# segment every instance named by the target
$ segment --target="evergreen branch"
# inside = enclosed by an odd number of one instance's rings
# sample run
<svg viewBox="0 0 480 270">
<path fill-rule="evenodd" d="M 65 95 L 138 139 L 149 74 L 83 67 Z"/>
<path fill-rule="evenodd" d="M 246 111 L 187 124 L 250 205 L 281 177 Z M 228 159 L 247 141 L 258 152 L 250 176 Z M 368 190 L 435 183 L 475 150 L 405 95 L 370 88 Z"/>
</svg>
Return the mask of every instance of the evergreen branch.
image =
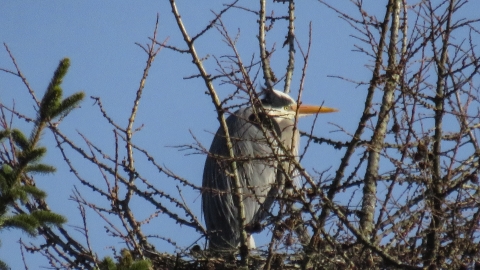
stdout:
<svg viewBox="0 0 480 270">
<path fill-rule="evenodd" d="M 63 79 L 67 72 L 70 65 L 70 60 L 67 58 L 63 58 L 60 62 L 49 85 L 45 94 L 41 101 L 39 115 L 39 122 L 49 121 L 63 112 L 61 108 L 63 106 L 72 105 L 72 101 L 76 103 L 83 99 L 84 94 L 80 92 L 75 94 L 70 97 L 72 100 L 70 100 L 65 103 L 60 101 L 62 97 L 63 91 L 60 85 L 61 85 Z M 63 109 L 71 109 L 71 107 L 63 107 Z"/>
<path fill-rule="evenodd" d="M 2 196 L 7 202 L 7 204 L 11 202 L 9 201 L 19 200 L 24 203 L 26 203 L 28 198 L 27 196 L 27 192 L 23 189 L 24 188 L 16 183 L 15 184 L 13 187 L 8 187 L 9 189 L 4 192 Z"/>
<path fill-rule="evenodd" d="M 23 172 L 28 163 L 32 163 L 37 161 L 42 158 L 45 154 L 47 150 L 45 147 L 37 147 L 39 148 L 31 149 L 29 152 L 28 150 L 18 153 L 18 158 L 20 167 L 19 168 L 19 173 Z"/>
<path fill-rule="evenodd" d="M 0 141 L 1 141 L 10 135 L 10 131 L 7 129 L 3 130 L 1 130 L 0 133 Z"/>
<path fill-rule="evenodd" d="M 63 91 L 60 85 L 56 85 L 52 86 L 49 86 L 42 100 L 40 107 L 39 117 L 38 121 L 41 122 L 45 122 L 50 120 L 53 118 L 52 115 L 60 105 L 60 100 L 62 96 Z"/>
<path fill-rule="evenodd" d="M 36 218 L 41 225 L 44 226 L 52 225 L 59 226 L 67 221 L 66 218 L 60 215 L 47 210 L 36 210 L 29 213 L 35 218 Z"/>
<path fill-rule="evenodd" d="M 8 270 L 10 269 L 6 263 L 0 260 L 0 270 Z"/>
<path fill-rule="evenodd" d="M 74 108 L 84 97 L 84 92 L 79 92 L 75 93 L 62 101 L 62 92 L 61 84 L 70 64 L 69 58 L 61 60 L 47 89 L 39 105 L 38 115 L 31 133 L 30 139 L 28 138 L 18 129 L 9 130 L 7 125 L 4 125 L 4 130 L 0 131 L 0 140 L 10 137 L 12 143 L 11 150 L 14 157 L 11 161 L 3 164 L 0 169 L 0 231 L 5 228 L 14 228 L 22 230 L 31 236 L 36 236 L 38 232 L 39 227 L 52 226 L 59 226 L 67 221 L 64 217 L 48 210 L 38 210 L 38 208 L 29 206 L 29 198 L 40 200 L 44 199 L 47 195 L 44 191 L 36 187 L 34 181 L 29 181 L 26 173 L 41 173 L 43 174 L 55 172 L 55 167 L 37 162 L 44 156 L 47 150 L 45 147 L 37 147 L 42 133 L 52 119 L 60 115 L 64 116 Z M 11 216 L 7 216 L 8 209 L 14 205 L 17 212 Z M 18 211 L 18 201 L 29 210 L 27 211 Z M 0 270 L 4 266 L 0 260 Z M 18 145 L 18 149 L 15 149 L 14 145 Z"/>
<path fill-rule="evenodd" d="M 56 109 L 52 113 L 51 117 L 52 119 L 57 117 L 58 116 L 64 116 L 66 115 L 72 110 L 82 101 L 85 96 L 85 92 L 78 92 L 64 99 Z"/>
<path fill-rule="evenodd" d="M 40 225 L 37 219 L 31 215 L 29 214 L 24 213 L 20 213 L 13 216 L 9 216 L 5 217 L 4 218 L 3 224 L 0 224 L 0 229 L 7 228 L 15 228 L 23 230 L 25 232 L 31 236 L 35 236 L 37 235 L 36 228 Z"/>
<path fill-rule="evenodd" d="M 47 196 L 46 192 L 43 191 L 34 186 L 23 186 L 23 191 L 28 194 L 35 198 L 36 199 L 43 199 Z"/>
<path fill-rule="evenodd" d="M 30 144 L 28 140 L 23 134 L 22 132 L 17 129 L 13 129 L 11 132 L 11 134 L 12 138 L 16 145 L 20 147 L 23 150 L 28 149 L 30 146 Z"/>
<path fill-rule="evenodd" d="M 56 171 L 56 168 L 52 166 L 45 164 L 32 164 L 34 165 L 29 165 L 25 168 L 24 172 L 28 173 L 28 172 L 45 174 L 52 173 Z"/>
</svg>

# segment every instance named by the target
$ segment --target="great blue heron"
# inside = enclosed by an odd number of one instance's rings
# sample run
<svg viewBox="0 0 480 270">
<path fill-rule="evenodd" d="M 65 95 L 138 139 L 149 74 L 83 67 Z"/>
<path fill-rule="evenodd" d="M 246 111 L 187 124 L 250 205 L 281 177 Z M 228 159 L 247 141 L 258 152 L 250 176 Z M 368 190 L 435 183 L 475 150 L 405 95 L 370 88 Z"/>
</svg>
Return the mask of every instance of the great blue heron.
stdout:
<svg viewBox="0 0 480 270">
<path fill-rule="evenodd" d="M 243 190 L 243 202 L 246 220 L 244 224 L 253 226 L 265 218 L 269 209 L 272 205 L 278 188 L 275 184 L 279 176 L 278 163 L 272 156 L 281 153 L 280 149 L 274 140 L 275 136 L 280 139 L 293 156 L 297 156 L 299 139 L 298 129 L 294 129 L 294 122 L 296 111 L 301 116 L 319 113 L 336 112 L 336 109 L 321 106 L 297 105 L 295 101 L 288 95 L 277 90 L 265 91 L 261 104 L 263 110 L 253 106 L 240 109 L 226 119 L 230 137 L 233 145 L 235 157 L 238 158 L 237 165 L 238 176 Z M 237 248 L 240 243 L 240 228 L 238 218 L 238 207 L 234 202 L 232 191 L 234 186 L 229 165 L 229 151 L 226 145 L 225 131 L 220 127 L 214 138 L 205 164 L 203 178 L 202 208 L 209 237 L 209 245 L 211 249 L 221 250 Z M 255 248 L 253 238 L 249 235 L 249 248 Z"/>
</svg>

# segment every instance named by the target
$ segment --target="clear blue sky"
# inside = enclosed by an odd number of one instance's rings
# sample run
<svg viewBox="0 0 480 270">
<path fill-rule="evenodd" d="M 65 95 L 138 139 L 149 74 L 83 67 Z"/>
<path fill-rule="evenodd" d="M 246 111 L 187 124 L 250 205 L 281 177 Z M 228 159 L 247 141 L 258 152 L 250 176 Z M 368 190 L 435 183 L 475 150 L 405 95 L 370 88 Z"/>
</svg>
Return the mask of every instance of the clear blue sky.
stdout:
<svg viewBox="0 0 480 270">
<path fill-rule="evenodd" d="M 0 40 L 9 46 L 21 69 L 38 96 L 42 95 L 60 59 L 70 57 L 71 67 L 62 86 L 66 95 L 83 89 L 87 97 L 80 108 L 71 113 L 59 127 L 80 145 L 85 146 L 77 131 L 83 134 L 106 151 L 108 155 L 114 156 L 114 144 L 112 128 L 101 115 L 90 96 L 100 96 L 108 113 L 121 127 L 126 125 L 147 56 L 134 42 L 145 44 L 152 35 L 157 12 L 160 16 L 158 40 L 169 38 L 168 44 L 185 47 L 167 1 L 0 1 Z M 145 124 L 143 130 L 135 135 L 134 142 L 150 151 L 158 162 L 200 186 L 205 156 L 180 152 L 172 146 L 194 143 L 190 130 L 207 148 L 218 125 L 213 106 L 200 79 L 184 80 L 183 77 L 197 73 L 190 57 L 163 49 L 156 59 L 148 78 L 135 127 Z M 296 8 L 296 33 L 301 44 L 306 48 L 309 21 L 313 26 L 313 43 L 303 98 L 304 103 L 328 105 L 340 109 L 340 113 L 321 116 L 314 131 L 315 135 L 345 139 L 344 135 L 328 132 L 338 129 L 327 122 L 338 124 L 353 132 L 362 108 L 365 89 L 326 75 L 338 75 L 367 82 L 370 78 L 366 65 L 372 63 L 363 55 L 352 51 L 359 41 L 349 36 L 354 31 L 330 10 L 316 1 L 298 1 Z M 65 215 L 69 220 L 68 225 L 77 226 L 81 224 L 76 204 L 68 199 L 76 185 L 88 199 L 107 205 L 91 195 L 69 171 L 54 144 L 51 134 L 45 133 L 42 144 L 50 148 L 45 162 L 57 166 L 57 174 L 37 178 L 37 184 L 49 193 L 48 202 L 52 210 Z M 258 57 L 256 16 L 236 10 L 226 15 L 225 21 L 233 35 L 240 28 L 239 49 L 244 60 L 248 60 L 253 52 Z M 33 102 L 19 78 L 0 72 L 0 100 L 9 107 L 14 103 L 19 111 L 34 117 Z M 211 10 L 218 12 L 224 7 L 211 1 L 179 1 L 179 8 L 188 30 L 192 36 L 204 27 L 213 17 Z M 149 231 L 172 239 L 185 248 L 198 238 L 198 234 L 188 228 L 180 228 L 161 215 L 147 226 Z M 14 269 L 22 268 L 18 239 L 36 242 L 17 231 L 0 231 L 0 257 Z M 339 153 L 322 146 L 313 145 L 303 163 L 310 173 L 336 167 L 339 162 Z M 95 242 L 94 246 L 99 255 L 109 254 L 108 246 L 120 246 L 118 239 L 106 237 L 103 222 L 91 210 L 88 215 L 89 228 Z M 197 50 L 201 56 L 218 55 L 229 52 L 216 30 L 211 31 L 197 43 Z M 278 74 L 284 73 L 286 50 L 281 48 L 285 34 L 285 24 L 278 22 L 269 37 L 269 46 L 276 42 L 277 54 L 274 59 L 274 71 Z M 138 158 L 137 165 L 151 181 L 168 192 L 177 194 L 175 182 L 158 173 L 146 163 L 145 159 Z M 85 177 L 101 186 L 103 181 L 97 169 L 70 151 L 70 156 Z M 199 218 L 201 201 L 198 193 L 185 190 L 186 200 Z M 26 258 L 31 270 L 48 263 L 40 257 L 28 254 Z M 14 68 L 3 46 L 0 50 L 0 68 Z M 302 63 L 298 55 L 292 92 L 297 93 Z M 287 5 L 268 2 L 269 9 L 276 9 L 276 15 L 286 11 Z M 386 4 L 376 1 L 369 1 L 377 15 L 381 15 Z M 31 126 L 16 119 L 13 125 L 29 133 Z M 346 5 L 342 8 L 358 17 L 358 13 L 350 2 L 342 1 Z M 217 85 L 217 92 L 225 98 L 232 88 Z M 155 242 L 158 250 L 172 252 L 171 246 L 162 242 Z M 215 60 L 211 58 L 205 62 L 209 73 L 215 73 Z M 306 131 L 310 128 L 313 118 L 302 120 L 300 127 Z M 139 205 L 136 214 L 147 216 L 150 210 Z M 256 8 L 257 2 L 240 1 L 240 5 Z M 468 9 L 479 11 L 479 3 L 475 2 L 476 7 Z"/>
</svg>

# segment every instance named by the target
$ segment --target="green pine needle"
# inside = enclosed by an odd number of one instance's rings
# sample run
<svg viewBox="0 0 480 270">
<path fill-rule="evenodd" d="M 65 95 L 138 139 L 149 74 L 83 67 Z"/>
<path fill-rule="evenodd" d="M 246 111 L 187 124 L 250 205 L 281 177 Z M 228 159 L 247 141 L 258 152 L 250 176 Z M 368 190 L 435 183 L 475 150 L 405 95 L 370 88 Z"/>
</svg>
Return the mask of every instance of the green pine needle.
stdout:
<svg viewBox="0 0 480 270">
<path fill-rule="evenodd" d="M 38 219 L 28 214 L 22 213 L 7 217 L 4 221 L 3 225 L 0 229 L 7 228 L 15 228 L 23 230 L 25 232 L 31 236 L 36 236 L 37 232 L 36 233 L 36 229 L 40 224 L 38 220 Z"/>
<path fill-rule="evenodd" d="M 29 185 L 27 186 L 22 186 L 23 191 L 28 194 L 35 198 L 36 199 L 43 199 L 47 196 L 46 192 L 43 191 L 34 186 Z"/>
<path fill-rule="evenodd" d="M 42 226 L 48 225 L 52 225 L 59 226 L 64 223 L 67 222 L 66 218 L 58 214 L 45 210 L 38 210 L 31 212 L 31 214 L 30 215 L 36 218 Z"/>
<path fill-rule="evenodd" d="M 99 265 L 99 270 L 116 270 L 117 268 L 115 263 L 113 259 L 112 258 L 107 256 L 103 260 Z"/>
<path fill-rule="evenodd" d="M 4 190 L 8 189 L 8 183 L 5 176 L 8 175 L 3 172 L 3 167 L 2 170 L 0 172 L 0 193 L 1 195 L 4 191 Z"/>
<path fill-rule="evenodd" d="M 45 174 L 52 173 L 56 171 L 56 168 L 52 166 L 44 164 L 32 164 L 34 165 L 30 165 L 26 166 L 25 171 L 26 172 Z"/>
<path fill-rule="evenodd" d="M 33 149 L 30 151 L 24 151 L 19 153 L 18 158 L 20 163 L 22 164 L 26 164 L 35 162 L 42 158 L 45 154 L 47 150 L 45 147 L 40 147 Z"/>
<path fill-rule="evenodd" d="M 49 85 L 45 94 L 41 101 L 39 114 L 40 118 L 39 121 L 47 121 L 53 119 L 53 113 L 56 112 L 61 103 L 60 101 L 62 97 L 63 91 L 60 86 L 63 80 L 63 79 L 67 72 L 70 65 L 70 60 L 67 58 L 63 58 L 60 62 Z"/>
<path fill-rule="evenodd" d="M 52 119 L 60 115 L 64 116 L 66 115 L 80 103 L 83 99 L 85 95 L 84 92 L 78 92 L 64 99 L 55 110 L 55 111 L 52 112 L 51 117 Z"/>
<path fill-rule="evenodd" d="M 7 270 L 11 269 L 6 263 L 0 260 L 0 270 Z"/>
<path fill-rule="evenodd" d="M 63 94 L 63 91 L 60 85 L 55 85 L 53 86 L 49 86 L 49 87 L 42 100 L 40 106 L 40 119 L 39 119 L 41 122 L 50 120 L 53 118 L 52 115 L 57 109 L 60 103 L 60 100 Z"/>
<path fill-rule="evenodd" d="M 7 129 L 3 130 L 1 130 L 0 133 L 0 141 L 1 141 L 6 138 L 10 135 L 10 131 Z"/>
<path fill-rule="evenodd" d="M 8 164 L 4 164 L 6 163 L 2 164 L 0 175 L 9 175 L 13 172 L 13 168 Z"/>
<path fill-rule="evenodd" d="M 51 85 L 60 85 L 70 66 L 70 62 L 69 58 L 65 58 L 61 60 L 58 67 L 54 74 L 54 77 L 52 78 Z"/>
<path fill-rule="evenodd" d="M 30 145 L 30 144 L 27 138 L 21 131 L 17 129 L 13 129 L 11 133 L 13 140 L 17 146 L 18 145 L 22 150 L 28 149 Z"/>
<path fill-rule="evenodd" d="M 61 101 L 63 93 L 61 86 L 60 86 L 63 80 L 63 78 L 66 74 L 70 65 L 70 62 L 68 58 L 64 58 L 66 59 L 61 60 L 58 66 L 43 98 L 40 105 L 39 116 L 39 122 L 43 122 L 51 120 L 58 116 L 62 115 L 63 116 L 67 114 L 84 98 L 85 94 L 82 92 L 78 92 L 65 99 Z"/>
<path fill-rule="evenodd" d="M 15 185 L 5 192 L 2 197 L 10 198 L 13 200 L 19 200 L 23 203 L 26 203 L 28 200 L 28 194 L 24 188 L 24 186 L 16 185 Z"/>
<path fill-rule="evenodd" d="M 129 269 L 130 270 L 145 270 L 152 269 L 150 268 L 152 264 L 151 263 L 149 260 L 139 260 L 134 262 Z"/>
</svg>

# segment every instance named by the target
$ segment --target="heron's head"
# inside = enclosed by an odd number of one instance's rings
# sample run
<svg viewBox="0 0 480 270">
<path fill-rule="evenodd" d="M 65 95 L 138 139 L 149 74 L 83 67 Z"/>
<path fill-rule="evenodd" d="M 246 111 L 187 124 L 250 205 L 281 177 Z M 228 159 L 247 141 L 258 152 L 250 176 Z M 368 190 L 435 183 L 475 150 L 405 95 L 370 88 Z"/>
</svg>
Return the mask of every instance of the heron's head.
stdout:
<svg viewBox="0 0 480 270">
<path fill-rule="evenodd" d="M 262 100 L 261 100 L 263 108 L 264 108 L 267 114 L 273 117 L 281 117 L 290 119 L 294 118 L 298 110 L 299 117 L 305 116 L 313 114 L 324 113 L 337 112 L 338 110 L 333 108 L 322 106 L 311 105 L 297 104 L 294 99 L 289 96 L 289 95 L 277 90 L 271 91 L 266 91 Z"/>
</svg>

